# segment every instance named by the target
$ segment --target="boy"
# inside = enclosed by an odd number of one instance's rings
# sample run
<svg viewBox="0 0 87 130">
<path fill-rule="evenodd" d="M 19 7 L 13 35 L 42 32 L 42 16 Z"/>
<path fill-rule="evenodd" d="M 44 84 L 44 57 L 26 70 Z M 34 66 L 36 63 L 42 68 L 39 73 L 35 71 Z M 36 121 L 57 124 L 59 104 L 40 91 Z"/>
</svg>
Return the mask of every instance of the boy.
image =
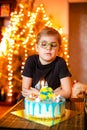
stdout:
<svg viewBox="0 0 87 130">
<path fill-rule="evenodd" d="M 26 61 L 23 73 L 22 86 L 22 94 L 25 98 L 26 97 L 31 94 L 31 95 L 33 94 L 37 95 L 39 94 L 40 86 L 41 82 L 39 81 L 43 80 L 45 85 L 49 87 L 53 88 L 54 92 L 56 95 L 60 95 L 64 97 L 65 98 L 70 98 L 71 94 L 72 83 L 71 80 L 71 75 L 63 58 L 62 58 L 58 56 L 58 52 L 60 48 L 61 42 L 61 37 L 58 31 L 51 27 L 45 27 L 45 28 L 41 30 L 42 31 L 38 33 L 36 41 L 36 50 L 38 53 L 38 55 L 34 55 L 29 57 L 28 58 Z M 61 90 L 60 88 L 61 85 Z"/>
</svg>

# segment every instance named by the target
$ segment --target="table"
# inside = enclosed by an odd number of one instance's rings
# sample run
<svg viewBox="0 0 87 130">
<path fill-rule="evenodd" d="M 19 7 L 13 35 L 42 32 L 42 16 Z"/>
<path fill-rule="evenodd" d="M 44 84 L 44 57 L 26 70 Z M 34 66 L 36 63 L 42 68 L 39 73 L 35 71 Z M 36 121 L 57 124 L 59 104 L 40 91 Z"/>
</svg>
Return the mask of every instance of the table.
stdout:
<svg viewBox="0 0 87 130">
<path fill-rule="evenodd" d="M 0 120 L 0 128 L 1 130 L 5 129 L 3 130 L 10 129 L 8 130 L 13 129 L 27 129 L 25 130 L 29 129 L 40 130 L 40 129 L 45 130 L 84 130 L 84 111 L 83 113 L 84 108 L 84 104 L 83 99 L 70 99 L 72 100 L 68 100 L 66 104 L 66 108 L 74 111 L 78 110 L 77 111 L 80 113 L 78 114 L 73 117 L 62 122 L 57 124 L 50 127 L 36 123 L 32 121 L 27 120 L 16 116 L 10 113 L 13 111 L 16 111 L 22 109 L 24 109 L 24 105 L 23 100 L 20 101 L 9 110 Z"/>
</svg>

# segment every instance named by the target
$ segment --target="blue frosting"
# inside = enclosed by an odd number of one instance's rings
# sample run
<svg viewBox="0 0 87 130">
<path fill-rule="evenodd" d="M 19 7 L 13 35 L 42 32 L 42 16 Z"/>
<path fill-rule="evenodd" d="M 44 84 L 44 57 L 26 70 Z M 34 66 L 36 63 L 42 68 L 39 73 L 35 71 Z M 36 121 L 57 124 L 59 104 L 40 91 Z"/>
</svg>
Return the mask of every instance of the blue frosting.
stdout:
<svg viewBox="0 0 87 130">
<path fill-rule="evenodd" d="M 27 110 L 26 106 L 27 107 L 26 103 L 28 103 L 28 110 L 29 114 L 33 115 L 32 116 L 36 115 L 34 113 L 35 106 L 37 103 L 39 110 L 38 108 L 38 113 L 41 114 L 41 110 L 44 104 L 45 104 L 46 108 L 46 111 L 50 111 L 49 110 L 50 105 L 52 108 L 52 117 L 54 117 L 55 107 L 58 106 L 58 115 L 62 114 L 61 113 L 61 105 L 66 102 L 62 101 L 64 102 L 57 102 L 59 103 L 55 102 L 47 102 L 43 101 L 41 102 L 29 101 L 27 102 L 26 98 L 25 100 L 25 107 Z M 32 113 L 30 113 L 30 108 L 30 104 L 32 104 Z"/>
</svg>

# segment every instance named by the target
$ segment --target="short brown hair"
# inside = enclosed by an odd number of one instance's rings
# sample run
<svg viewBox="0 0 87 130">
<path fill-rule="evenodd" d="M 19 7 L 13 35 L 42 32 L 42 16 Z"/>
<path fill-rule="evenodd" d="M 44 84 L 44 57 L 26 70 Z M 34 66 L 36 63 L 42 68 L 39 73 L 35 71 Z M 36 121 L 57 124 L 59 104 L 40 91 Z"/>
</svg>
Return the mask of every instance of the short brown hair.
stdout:
<svg viewBox="0 0 87 130">
<path fill-rule="evenodd" d="M 51 27 L 47 27 L 47 26 L 41 30 L 38 34 L 36 39 L 36 43 L 37 45 L 39 41 L 41 37 L 41 36 L 45 35 L 49 35 L 56 36 L 57 39 L 60 47 L 61 43 L 61 36 L 57 30 Z"/>
</svg>

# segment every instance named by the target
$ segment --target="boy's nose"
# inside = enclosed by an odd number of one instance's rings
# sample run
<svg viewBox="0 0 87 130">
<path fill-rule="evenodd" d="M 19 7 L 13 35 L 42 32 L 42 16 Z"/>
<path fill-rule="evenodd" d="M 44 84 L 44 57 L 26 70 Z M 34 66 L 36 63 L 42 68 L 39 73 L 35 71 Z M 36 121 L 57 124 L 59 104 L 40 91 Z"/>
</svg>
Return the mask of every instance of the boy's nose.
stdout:
<svg viewBox="0 0 87 130">
<path fill-rule="evenodd" d="M 46 48 L 47 49 L 52 49 L 51 44 L 48 44 Z"/>
</svg>

